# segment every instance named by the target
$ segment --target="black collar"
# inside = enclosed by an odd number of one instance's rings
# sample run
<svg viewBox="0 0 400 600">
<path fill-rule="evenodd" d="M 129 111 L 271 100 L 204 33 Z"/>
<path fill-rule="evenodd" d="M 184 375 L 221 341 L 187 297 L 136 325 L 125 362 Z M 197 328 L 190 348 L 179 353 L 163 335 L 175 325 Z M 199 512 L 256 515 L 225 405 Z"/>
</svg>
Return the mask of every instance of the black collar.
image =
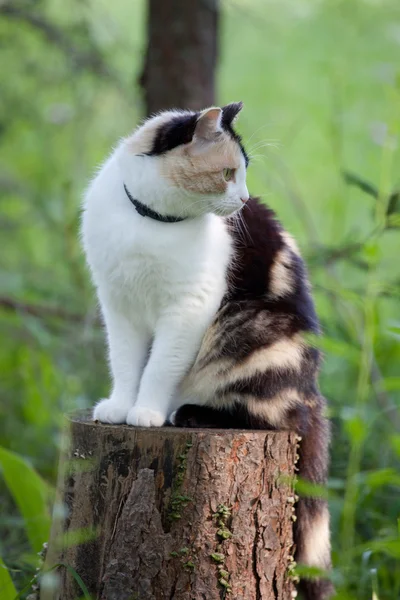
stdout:
<svg viewBox="0 0 400 600">
<path fill-rule="evenodd" d="M 139 214 L 144 217 L 148 217 L 152 219 L 160 222 L 171 223 L 177 223 L 186 219 L 178 217 L 168 215 L 164 216 L 138 201 L 137 199 L 133 198 L 125 184 L 124 183 L 124 188 L 127 195 L 129 199 L 132 203 Z"/>
</svg>

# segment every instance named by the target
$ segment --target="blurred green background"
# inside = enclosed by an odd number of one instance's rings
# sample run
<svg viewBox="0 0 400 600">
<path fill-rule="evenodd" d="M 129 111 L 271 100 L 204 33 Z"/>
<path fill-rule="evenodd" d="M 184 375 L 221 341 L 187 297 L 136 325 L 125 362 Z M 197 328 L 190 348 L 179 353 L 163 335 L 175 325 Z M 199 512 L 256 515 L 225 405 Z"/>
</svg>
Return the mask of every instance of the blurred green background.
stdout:
<svg viewBox="0 0 400 600">
<path fill-rule="evenodd" d="M 238 126 L 252 158 L 248 174 L 249 189 L 275 209 L 287 229 L 297 237 L 308 264 L 324 333 L 321 389 L 329 401 L 333 427 L 331 474 L 329 483 L 334 555 L 334 578 L 340 599 L 393 600 L 400 598 L 400 170 L 399 139 L 400 117 L 400 0 L 224 0 L 221 5 L 220 56 L 217 75 L 218 103 L 243 100 L 245 104 Z M 44 0 L 12 2 L 26 14 L 18 19 L 9 9 L 11 2 L 0 1 L 0 157 L 1 286 L 0 291 L 0 466 L 4 476 L 0 484 L 0 554 L 9 571 L 0 566 L 0 590 L 28 595 L 42 542 L 48 538 L 49 508 L 53 495 L 63 412 L 90 406 L 109 391 L 103 332 L 99 323 L 96 302 L 78 240 L 79 210 L 85 184 L 119 138 L 131 131 L 145 113 L 137 80 L 141 70 L 146 36 L 146 5 L 144 1 Z"/>
</svg>

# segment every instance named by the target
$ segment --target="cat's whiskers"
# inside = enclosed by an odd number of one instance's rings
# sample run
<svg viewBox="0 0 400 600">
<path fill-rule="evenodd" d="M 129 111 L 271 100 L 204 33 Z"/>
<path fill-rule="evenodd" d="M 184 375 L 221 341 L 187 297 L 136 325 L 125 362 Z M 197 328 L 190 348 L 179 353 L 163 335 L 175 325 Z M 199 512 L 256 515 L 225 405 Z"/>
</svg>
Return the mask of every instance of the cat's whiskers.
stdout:
<svg viewBox="0 0 400 600">
<path fill-rule="evenodd" d="M 247 225 L 242 212 L 240 212 L 239 215 L 240 221 L 248 237 L 252 243 L 253 245 L 254 243 L 254 242 L 250 233 L 250 231 L 248 225 Z M 251 210 L 249 205 L 246 204 L 243 209 L 244 210 Z"/>
<path fill-rule="evenodd" d="M 279 142 L 272 140 L 268 141 L 264 140 L 257 143 L 248 150 L 248 153 L 250 157 L 254 151 L 267 147 L 277 149 L 281 147 L 281 143 L 280 145 Z"/>
<path fill-rule="evenodd" d="M 253 155 L 249 155 L 250 160 L 253 162 L 264 160 L 267 158 L 266 154 L 255 154 Z"/>
<path fill-rule="evenodd" d="M 264 124 L 260 126 L 260 127 L 256 129 L 250 137 L 247 142 L 249 144 L 255 135 L 257 135 L 259 132 L 267 127 L 270 127 L 270 123 L 264 123 Z"/>
</svg>

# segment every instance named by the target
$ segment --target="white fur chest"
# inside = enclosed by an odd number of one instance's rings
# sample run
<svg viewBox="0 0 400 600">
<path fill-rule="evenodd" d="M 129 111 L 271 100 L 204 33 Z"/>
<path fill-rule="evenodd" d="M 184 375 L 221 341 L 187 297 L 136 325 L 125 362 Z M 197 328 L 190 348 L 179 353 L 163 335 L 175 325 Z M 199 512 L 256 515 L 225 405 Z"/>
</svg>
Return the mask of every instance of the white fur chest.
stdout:
<svg viewBox="0 0 400 600">
<path fill-rule="evenodd" d="M 231 239 L 223 219 L 211 214 L 177 223 L 161 223 L 139 215 L 125 194 L 121 181 L 107 163 L 87 192 L 82 223 L 82 235 L 88 261 L 102 302 L 105 297 L 133 318 L 141 320 L 152 330 L 160 316 L 178 316 L 186 311 L 207 313 L 210 323 L 226 290 L 226 272 L 231 256 Z"/>
</svg>

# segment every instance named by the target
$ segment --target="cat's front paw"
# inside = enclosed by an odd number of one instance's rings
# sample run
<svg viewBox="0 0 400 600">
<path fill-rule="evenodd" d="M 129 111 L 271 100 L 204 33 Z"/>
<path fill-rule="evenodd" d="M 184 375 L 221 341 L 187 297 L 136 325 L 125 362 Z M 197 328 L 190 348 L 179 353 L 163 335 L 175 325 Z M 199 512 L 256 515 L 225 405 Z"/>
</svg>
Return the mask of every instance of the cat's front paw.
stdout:
<svg viewBox="0 0 400 600">
<path fill-rule="evenodd" d="M 125 423 L 127 419 L 127 416 L 131 407 L 121 403 L 111 397 L 110 399 L 104 399 L 98 402 L 93 411 L 93 419 L 106 423 L 116 424 Z"/>
<path fill-rule="evenodd" d="M 148 408 L 144 406 L 134 406 L 129 412 L 127 417 L 126 422 L 131 425 L 145 427 L 160 427 L 165 424 L 166 418 L 164 414 L 156 410 Z"/>
</svg>

